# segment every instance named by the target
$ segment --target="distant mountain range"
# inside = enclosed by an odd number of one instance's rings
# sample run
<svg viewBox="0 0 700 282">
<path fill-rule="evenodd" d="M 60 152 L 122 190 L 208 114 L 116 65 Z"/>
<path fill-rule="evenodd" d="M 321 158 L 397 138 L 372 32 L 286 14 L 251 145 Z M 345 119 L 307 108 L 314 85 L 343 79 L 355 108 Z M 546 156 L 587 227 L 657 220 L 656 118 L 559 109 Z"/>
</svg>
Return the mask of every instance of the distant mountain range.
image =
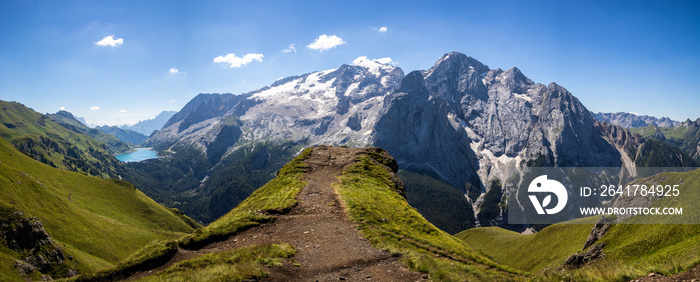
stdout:
<svg viewBox="0 0 700 282">
<path fill-rule="evenodd" d="M 110 134 L 122 141 L 130 144 L 133 146 L 137 146 L 141 144 L 147 140 L 148 136 L 132 130 L 120 128 L 115 126 L 98 126 L 94 128 L 108 134 Z"/>
<path fill-rule="evenodd" d="M 143 143 L 155 131 L 160 130 L 167 121 L 169 119 L 177 112 L 175 111 L 163 111 L 155 117 L 155 118 L 141 121 L 133 125 L 111 126 L 96 126 L 95 129 L 115 136 L 116 138 L 133 146 L 137 146 Z M 71 118 L 76 120 L 86 127 L 89 127 L 83 117 L 74 117 L 71 113 Z M 53 115 L 60 115 L 67 111 L 61 111 Z"/>
<path fill-rule="evenodd" d="M 658 118 L 656 117 L 645 115 L 639 115 L 632 113 L 625 112 L 609 113 L 602 113 L 593 113 L 594 118 L 598 121 L 602 122 L 606 122 L 626 128 L 630 128 L 645 127 L 649 125 L 654 125 L 660 127 L 674 127 L 680 125 L 681 122 L 672 120 L 667 117 Z"/>
<path fill-rule="evenodd" d="M 153 132 L 161 129 L 165 124 L 173 115 L 177 113 L 176 111 L 163 111 L 155 117 L 156 118 L 141 121 L 133 125 L 123 125 L 118 128 L 127 130 L 131 130 L 142 134 L 146 136 L 150 136 Z"/>
</svg>

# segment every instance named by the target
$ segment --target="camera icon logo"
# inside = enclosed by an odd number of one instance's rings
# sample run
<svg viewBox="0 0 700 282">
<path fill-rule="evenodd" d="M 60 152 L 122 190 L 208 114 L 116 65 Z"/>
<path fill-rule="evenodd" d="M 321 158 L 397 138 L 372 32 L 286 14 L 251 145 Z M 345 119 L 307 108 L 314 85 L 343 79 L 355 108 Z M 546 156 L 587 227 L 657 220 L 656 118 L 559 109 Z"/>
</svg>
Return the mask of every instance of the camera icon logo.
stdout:
<svg viewBox="0 0 700 282">
<path fill-rule="evenodd" d="M 547 179 L 547 175 L 541 175 L 534 179 L 530 184 L 528 188 L 528 193 L 533 193 L 531 192 L 540 193 L 544 192 L 553 193 L 557 198 L 557 204 L 552 208 L 544 209 L 552 203 L 552 194 L 546 195 L 541 204 L 535 195 L 528 195 L 538 214 L 555 214 L 563 210 L 568 200 L 568 195 L 564 186 L 559 181 Z"/>
</svg>

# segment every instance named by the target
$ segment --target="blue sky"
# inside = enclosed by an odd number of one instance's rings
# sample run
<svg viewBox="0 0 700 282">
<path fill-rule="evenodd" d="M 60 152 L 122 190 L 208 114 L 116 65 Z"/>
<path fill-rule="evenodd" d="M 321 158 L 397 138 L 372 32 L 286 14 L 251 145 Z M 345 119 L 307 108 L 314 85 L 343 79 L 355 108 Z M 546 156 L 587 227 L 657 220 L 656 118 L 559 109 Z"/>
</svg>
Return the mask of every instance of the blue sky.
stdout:
<svg viewBox="0 0 700 282">
<path fill-rule="evenodd" d="M 178 110 L 198 93 L 244 93 L 268 85 L 281 77 L 334 68 L 361 56 L 372 58 L 389 57 L 406 72 L 430 68 L 443 53 L 457 51 L 470 55 L 492 68 L 507 69 L 515 65 L 534 81 L 546 84 L 556 82 L 575 94 L 590 110 L 608 112 L 624 111 L 683 120 L 700 118 L 700 71 L 700 1 L 461 1 L 447 2 L 425 1 L 219 1 L 74 1 L 0 1 L 0 99 L 20 102 L 40 112 L 57 112 L 61 107 L 96 124 L 132 123 L 153 117 L 163 110 Z M 322 34 L 343 44 L 325 50 L 309 48 Z"/>
</svg>

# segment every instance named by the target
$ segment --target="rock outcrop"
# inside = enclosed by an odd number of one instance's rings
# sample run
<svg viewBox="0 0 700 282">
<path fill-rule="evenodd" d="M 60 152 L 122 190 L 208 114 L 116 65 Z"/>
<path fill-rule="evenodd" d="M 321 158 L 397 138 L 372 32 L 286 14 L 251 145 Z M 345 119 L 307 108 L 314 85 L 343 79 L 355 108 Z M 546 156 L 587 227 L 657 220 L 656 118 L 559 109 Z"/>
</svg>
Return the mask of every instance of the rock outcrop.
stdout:
<svg viewBox="0 0 700 282">
<path fill-rule="evenodd" d="M 49 278 L 52 277 L 56 278 L 61 277 L 75 276 L 78 272 L 72 266 L 72 257 L 64 253 L 63 249 L 57 244 L 45 230 L 41 222 L 36 217 L 27 217 L 22 211 L 15 209 L 2 207 L 0 222 L 0 243 L 19 254 L 23 258 L 16 261 L 16 268 L 24 275 L 30 275 L 36 271 Z"/>
</svg>

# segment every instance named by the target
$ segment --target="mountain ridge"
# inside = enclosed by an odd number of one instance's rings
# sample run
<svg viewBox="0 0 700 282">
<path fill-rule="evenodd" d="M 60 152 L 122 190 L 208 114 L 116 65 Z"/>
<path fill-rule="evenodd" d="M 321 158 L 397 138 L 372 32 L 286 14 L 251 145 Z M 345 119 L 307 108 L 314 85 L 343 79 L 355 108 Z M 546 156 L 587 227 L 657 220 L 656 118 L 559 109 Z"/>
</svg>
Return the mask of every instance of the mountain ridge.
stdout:
<svg viewBox="0 0 700 282">
<path fill-rule="evenodd" d="M 624 112 L 606 113 L 598 112 L 593 114 L 596 120 L 602 122 L 606 122 L 626 128 L 646 127 L 647 126 L 652 125 L 660 127 L 674 127 L 680 125 L 681 122 L 673 120 L 667 117 L 658 118 L 653 116 L 643 115 L 639 115 L 635 113 Z"/>
<path fill-rule="evenodd" d="M 150 136 L 154 131 L 160 130 L 167 121 L 169 119 L 178 112 L 176 111 L 161 111 L 157 116 L 152 119 L 142 120 L 135 124 L 131 125 L 123 125 L 118 127 L 126 130 L 131 130 L 137 132 L 146 136 Z"/>
<path fill-rule="evenodd" d="M 41 114 L 19 103 L 0 101 L 0 136 L 9 142 L 20 151 L 34 159 L 51 166 L 88 174 L 105 178 L 116 177 L 122 172 L 122 165 L 113 155 L 105 144 L 83 133 L 80 128 L 89 129 L 74 119 L 68 120 L 78 125 L 67 127 L 52 120 L 51 116 Z M 112 136 L 92 129 L 94 133 L 127 147 L 128 145 L 118 140 Z"/>
<path fill-rule="evenodd" d="M 133 146 L 137 146 L 141 144 L 147 140 L 149 137 L 140 133 L 129 129 L 125 129 L 114 126 L 96 126 L 95 129 L 106 133 L 112 135 L 118 139 Z"/>
<path fill-rule="evenodd" d="M 53 114 L 47 114 L 47 116 L 64 127 L 77 133 L 85 134 L 105 144 L 111 153 L 114 154 L 124 153 L 132 149 L 132 145 L 128 144 L 123 140 L 110 133 L 98 129 L 100 128 L 91 128 L 85 125 L 81 122 L 69 112 L 65 111 L 60 111 Z"/>
</svg>

